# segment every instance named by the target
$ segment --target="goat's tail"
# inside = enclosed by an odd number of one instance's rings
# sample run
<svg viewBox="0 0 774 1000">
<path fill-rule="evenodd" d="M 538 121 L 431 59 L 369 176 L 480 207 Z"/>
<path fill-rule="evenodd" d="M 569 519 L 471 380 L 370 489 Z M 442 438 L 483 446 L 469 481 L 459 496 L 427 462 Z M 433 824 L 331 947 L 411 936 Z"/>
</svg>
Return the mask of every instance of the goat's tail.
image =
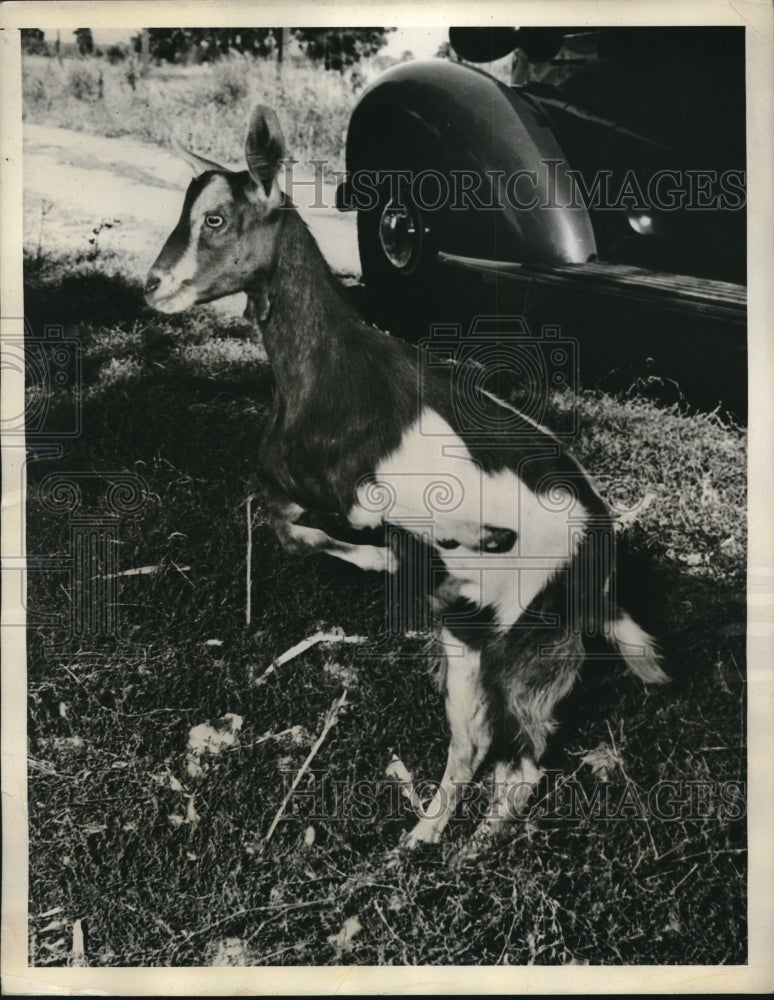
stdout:
<svg viewBox="0 0 774 1000">
<path fill-rule="evenodd" d="M 671 680 L 661 667 L 661 656 L 654 639 L 645 632 L 625 611 L 619 610 L 618 617 L 613 626 L 612 642 L 630 671 L 646 684 L 665 683 Z"/>
</svg>

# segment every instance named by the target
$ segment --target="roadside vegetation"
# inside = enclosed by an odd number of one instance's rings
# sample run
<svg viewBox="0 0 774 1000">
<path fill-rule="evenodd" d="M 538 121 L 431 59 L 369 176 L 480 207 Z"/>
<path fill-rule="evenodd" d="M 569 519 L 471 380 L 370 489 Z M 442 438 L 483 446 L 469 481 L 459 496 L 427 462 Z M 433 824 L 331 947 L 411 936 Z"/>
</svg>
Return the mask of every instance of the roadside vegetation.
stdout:
<svg viewBox="0 0 774 1000">
<path fill-rule="evenodd" d="M 347 122 L 362 78 L 355 69 L 344 74 L 316 70 L 311 64 L 286 65 L 280 73 L 275 62 L 235 55 L 212 64 L 153 67 L 146 78 L 137 69 L 95 58 L 58 60 L 43 56 L 25 56 L 23 63 L 24 120 L 107 136 L 128 135 L 168 147 L 175 137 L 204 156 L 228 162 L 233 153 L 233 135 L 241 134 L 254 103 L 264 102 L 275 108 L 285 129 L 289 149 L 303 162 L 314 157 L 328 161 L 331 170 L 342 170 Z"/>
<path fill-rule="evenodd" d="M 588 391 L 552 396 L 544 420 L 558 430 L 580 423 L 572 448 L 621 515 L 620 601 L 660 639 L 671 684 L 648 690 L 610 665 L 592 663 L 563 715 L 562 737 L 549 763 L 553 778 L 538 794 L 535 813 L 478 861 L 454 863 L 486 800 L 486 783 L 450 825 L 443 844 L 404 857 L 393 850 L 413 819 L 412 806 L 385 772 L 396 756 L 427 795 L 442 772 L 448 743 L 443 708 L 428 668 L 428 633 L 385 634 L 385 580 L 324 557 L 288 556 L 275 541 L 253 479 L 257 445 L 269 405 L 273 378 L 253 327 L 203 306 L 179 318 L 152 314 L 117 257 L 63 258 L 39 245 L 26 260 L 25 317 L 38 338 L 53 323 L 81 354 L 81 375 L 58 387 L 42 368 L 29 373 L 28 393 L 43 421 L 28 464 L 28 552 L 61 560 L 29 575 L 30 963 L 34 965 L 143 966 L 369 964 L 734 964 L 746 962 L 745 431 L 721 416 Z M 96 61 L 24 58 L 26 120 L 164 143 L 175 133 L 204 155 L 225 159 L 255 100 L 276 106 L 294 152 L 342 163 L 342 138 L 353 99 L 348 78 L 299 66 L 282 78 L 271 63 L 161 69 L 131 88 L 122 65 L 102 62 L 102 97 L 90 90 Z M 115 528 L 110 566 L 118 618 L 113 632 L 89 623 L 70 636 L 85 583 L 73 568 L 71 512 L 53 502 L 47 477 L 81 472 L 79 520 Z M 138 488 L 136 510 L 116 518 L 110 487 L 128 478 Z M 70 425 L 79 406 L 82 431 L 65 442 L 61 458 L 45 457 L 45 446 Z M 672 782 L 673 816 L 641 807 L 663 782 Z M 359 640 L 317 642 L 278 666 L 281 655 L 317 632 Z M 608 806 L 568 811 L 568 802 L 592 803 L 601 792 Z M 296 796 L 282 804 L 295 778 Z"/>
</svg>

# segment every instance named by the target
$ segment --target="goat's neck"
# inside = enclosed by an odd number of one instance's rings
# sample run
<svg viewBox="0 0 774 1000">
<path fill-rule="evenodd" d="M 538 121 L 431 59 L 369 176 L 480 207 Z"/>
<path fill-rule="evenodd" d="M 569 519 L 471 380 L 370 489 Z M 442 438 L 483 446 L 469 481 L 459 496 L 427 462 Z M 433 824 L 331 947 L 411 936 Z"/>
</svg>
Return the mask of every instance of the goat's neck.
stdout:
<svg viewBox="0 0 774 1000">
<path fill-rule="evenodd" d="M 264 344 L 275 374 L 278 389 L 289 411 L 297 410 L 306 398 L 318 391 L 319 380 L 324 378 L 329 386 L 334 385 L 340 365 L 343 329 L 351 323 L 354 317 L 310 232 L 294 207 L 287 207 L 281 228 L 276 267 L 268 287 L 269 315 L 262 327 Z"/>
</svg>

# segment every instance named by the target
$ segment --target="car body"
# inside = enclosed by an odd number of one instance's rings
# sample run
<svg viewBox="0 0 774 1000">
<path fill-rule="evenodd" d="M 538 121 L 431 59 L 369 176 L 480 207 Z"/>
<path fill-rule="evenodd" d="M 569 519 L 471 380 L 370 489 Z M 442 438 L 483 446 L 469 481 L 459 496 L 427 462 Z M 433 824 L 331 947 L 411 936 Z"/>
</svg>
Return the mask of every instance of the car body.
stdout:
<svg viewBox="0 0 774 1000">
<path fill-rule="evenodd" d="M 337 192 L 340 209 L 357 211 L 360 254 L 365 284 L 384 303 L 410 299 L 427 303 L 449 302 L 465 277 L 488 289 L 489 300 L 540 322 L 558 321 L 588 341 L 588 322 L 615 327 L 635 302 L 651 320 L 679 316 L 686 331 L 699 320 L 705 336 L 731 337 L 733 379 L 744 382 L 746 314 L 745 275 L 746 204 L 745 193 L 744 34 L 735 28 L 613 28 L 594 31 L 567 29 L 452 29 L 451 42 L 467 58 L 498 57 L 513 49 L 530 69 L 524 85 L 509 85 L 474 66 L 449 59 L 407 62 L 389 69 L 362 94 L 350 118 L 346 151 L 347 179 Z M 554 308 L 535 311 L 534 303 L 547 295 Z M 673 350 L 683 382 L 685 366 Z M 652 344 L 639 344 L 649 355 Z"/>
</svg>

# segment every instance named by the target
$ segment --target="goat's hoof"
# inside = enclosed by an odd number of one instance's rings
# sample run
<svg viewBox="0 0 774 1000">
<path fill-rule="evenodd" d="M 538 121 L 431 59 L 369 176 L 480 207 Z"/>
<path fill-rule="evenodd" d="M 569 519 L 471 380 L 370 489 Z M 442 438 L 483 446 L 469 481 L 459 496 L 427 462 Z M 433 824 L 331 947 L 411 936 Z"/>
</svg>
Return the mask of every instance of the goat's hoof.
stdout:
<svg viewBox="0 0 774 1000">
<path fill-rule="evenodd" d="M 410 838 L 410 833 L 407 831 L 400 835 L 399 843 L 386 853 L 385 868 L 391 870 L 401 866 L 408 854 L 413 853 L 419 841 Z"/>
<path fill-rule="evenodd" d="M 387 852 L 385 857 L 384 868 L 389 871 L 401 866 L 403 853 L 401 850 L 400 844 Z"/>
<path fill-rule="evenodd" d="M 457 867 L 467 863 L 475 862 L 486 856 L 499 843 L 504 840 L 507 834 L 507 825 L 488 827 L 479 827 L 467 841 L 460 846 L 453 856 L 451 863 L 452 867 Z"/>
<path fill-rule="evenodd" d="M 428 828 L 420 822 L 411 830 L 404 833 L 401 838 L 401 847 L 407 851 L 412 851 L 416 849 L 421 845 L 425 845 L 429 846 L 437 844 L 440 839 L 440 834 L 432 828 Z"/>
<path fill-rule="evenodd" d="M 472 840 L 462 844 L 450 854 L 448 863 L 451 870 L 456 870 L 467 864 L 478 861 L 485 852 L 485 846 Z"/>
</svg>

